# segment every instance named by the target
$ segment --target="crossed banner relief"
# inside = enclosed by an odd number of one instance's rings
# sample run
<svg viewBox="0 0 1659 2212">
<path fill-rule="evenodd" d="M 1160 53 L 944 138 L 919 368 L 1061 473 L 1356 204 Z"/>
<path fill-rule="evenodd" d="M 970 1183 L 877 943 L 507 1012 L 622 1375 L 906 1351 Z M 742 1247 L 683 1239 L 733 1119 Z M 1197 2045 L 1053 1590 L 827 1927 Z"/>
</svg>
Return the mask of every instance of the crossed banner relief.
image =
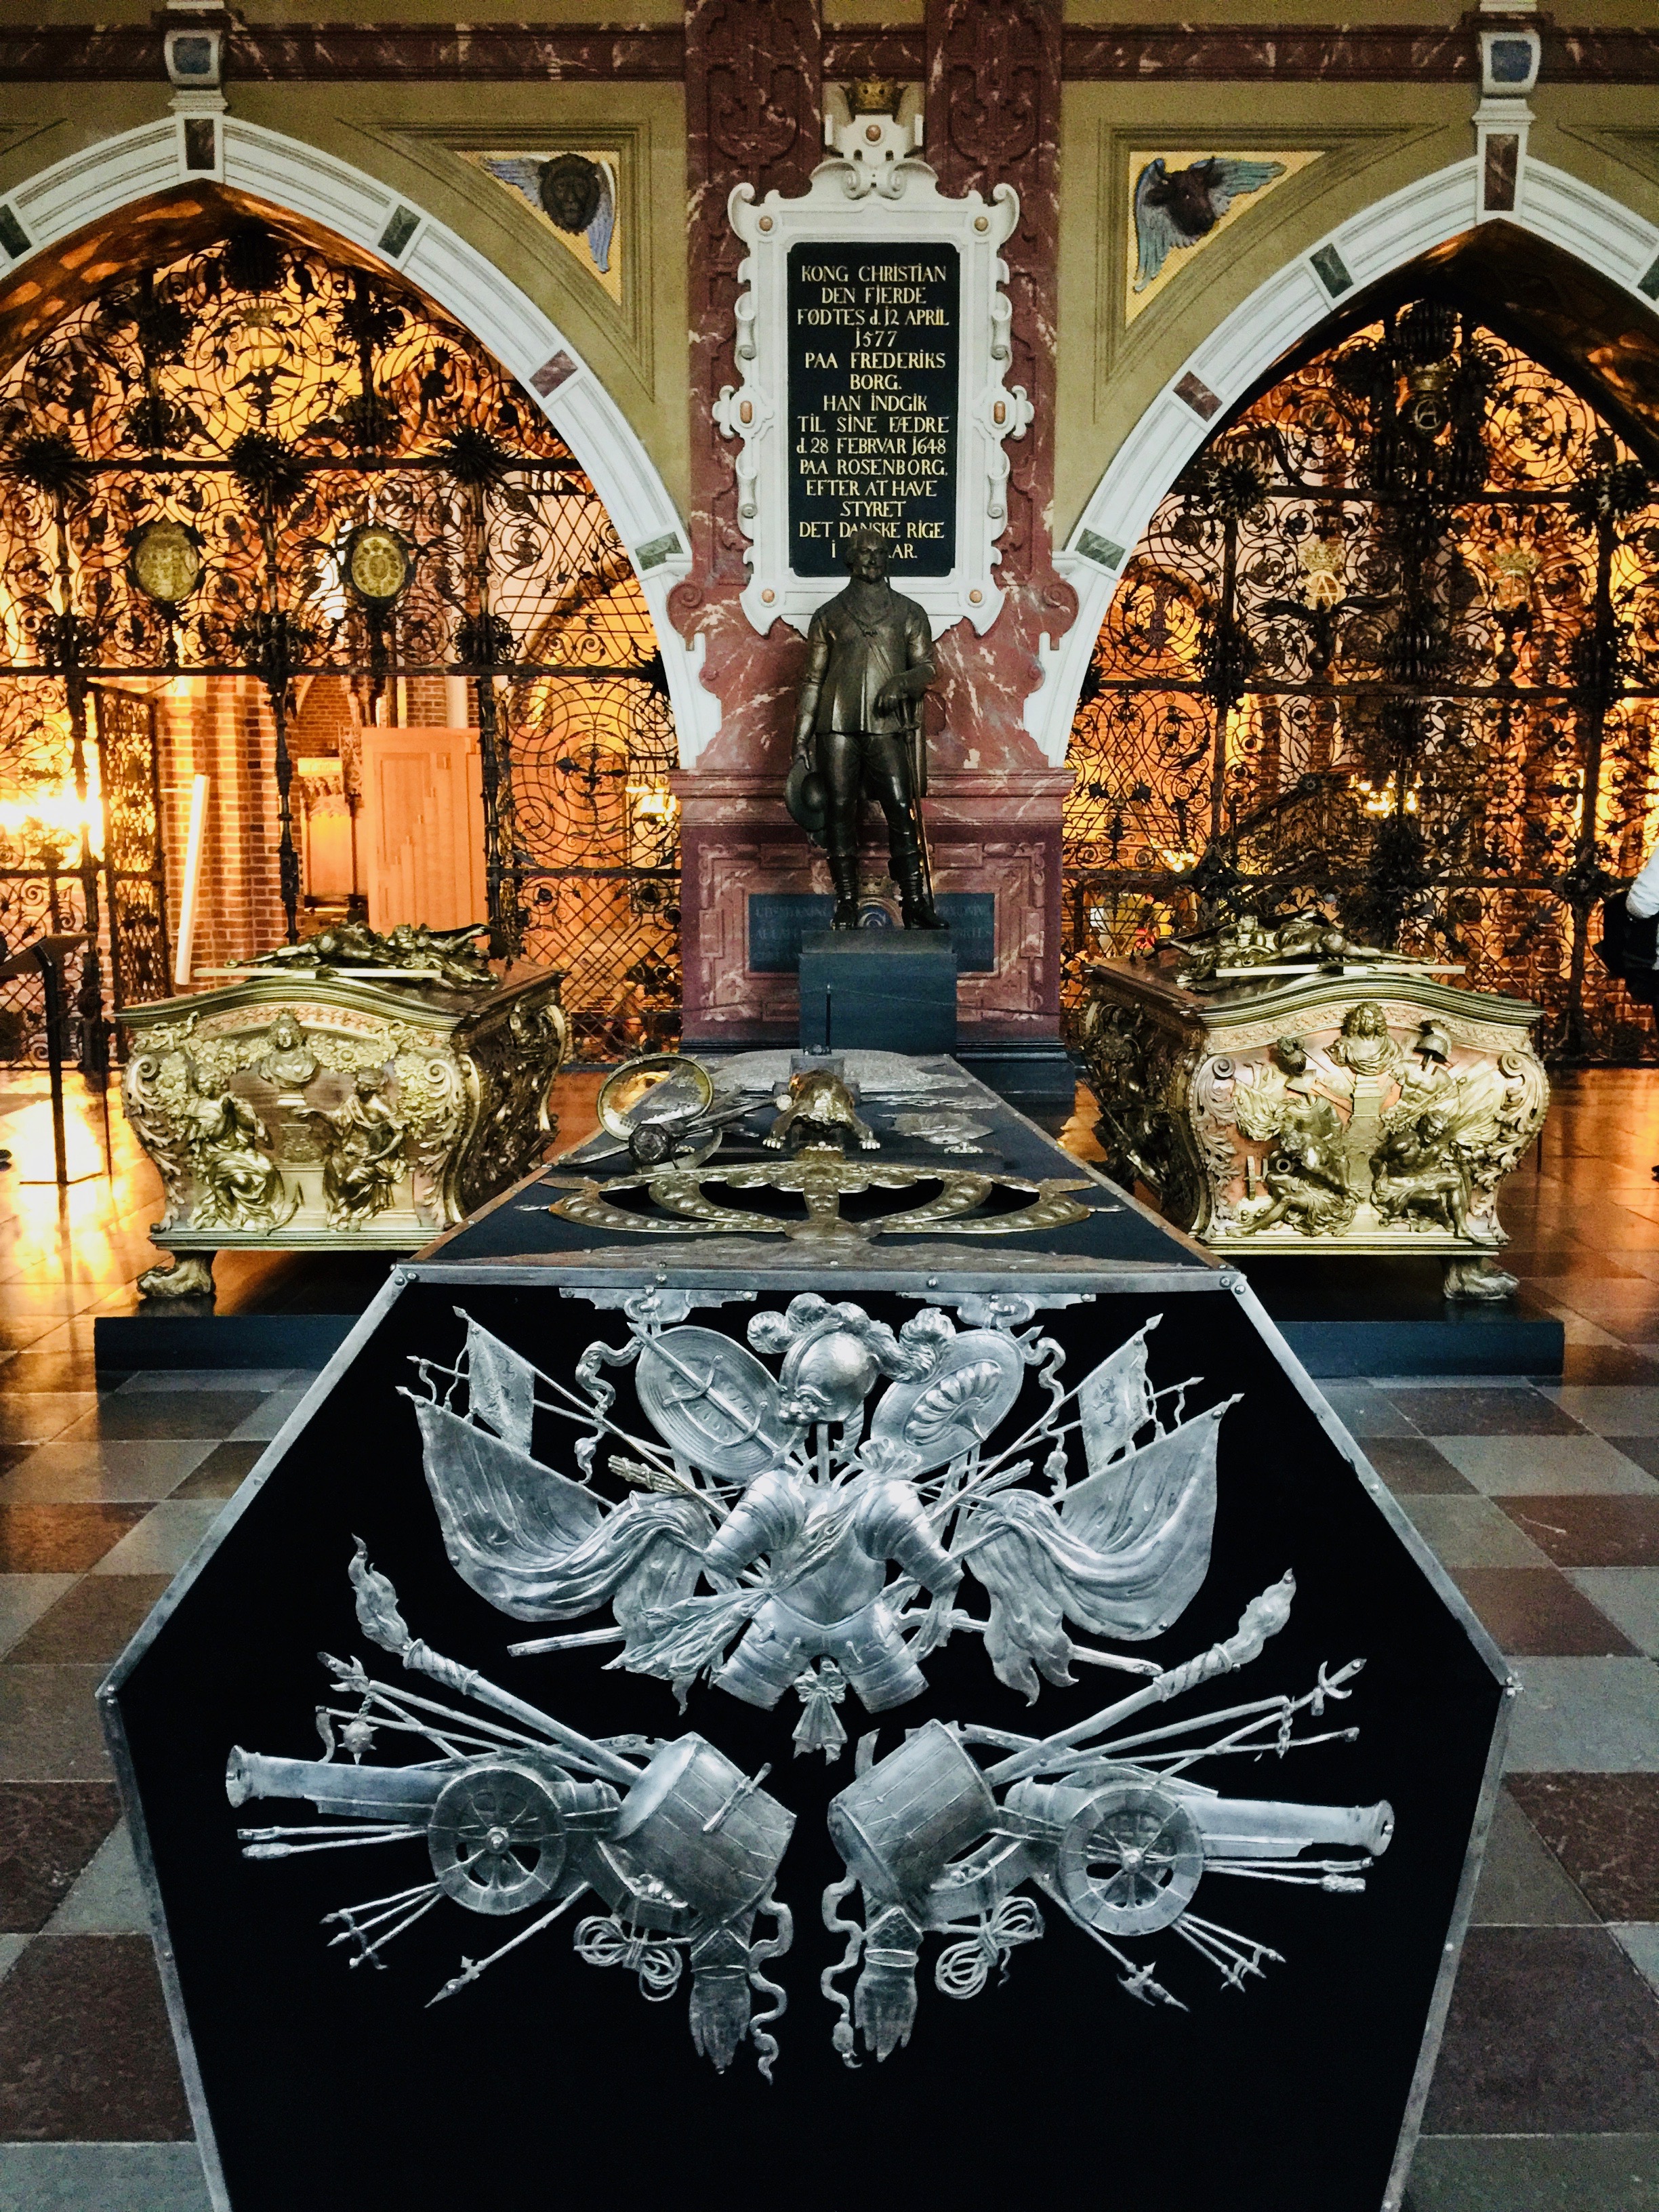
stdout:
<svg viewBox="0 0 1659 2212">
<path fill-rule="evenodd" d="M 619 1645 L 608 1664 L 687 1690 L 699 1678 L 765 1711 L 795 1698 L 794 1754 L 841 1755 L 848 1695 L 878 1717 L 925 1690 L 927 1662 L 953 1636 L 979 1636 L 996 1677 L 1033 1700 L 1081 1662 L 1135 1678 L 1123 1695 L 1048 1737 L 933 1718 L 878 1759 L 870 1731 L 827 1818 L 845 1869 L 821 1905 L 845 1953 L 821 1978 L 845 2063 L 908 2043 L 924 1943 L 940 1936 L 932 1978 L 942 1996 L 970 1999 L 1045 1929 L 1036 1889 L 1116 1962 L 1122 1987 L 1149 2003 L 1181 2003 L 1127 1945 L 1170 1929 L 1239 1989 L 1281 1954 L 1193 1911 L 1205 1873 L 1356 1893 L 1393 1832 L 1393 1810 L 1224 1796 L 1191 1772 L 1200 1763 L 1356 1738 L 1356 1728 L 1296 1732 L 1347 1697 L 1363 1659 L 1318 1674 L 1313 1686 L 1169 1721 L 1158 1710 L 1256 1660 L 1291 1614 L 1290 1573 L 1249 1601 L 1234 1633 L 1170 1669 L 1076 1638 L 1135 1644 L 1170 1629 L 1206 1579 L 1214 1525 L 1218 1430 L 1233 1398 L 1189 1414 L 1187 1382 L 1155 1390 L 1147 1376 L 1148 1322 L 1073 1388 L 1037 1316 L 1087 1294 L 939 1294 L 898 1329 L 811 1292 L 748 1319 L 748 1348 L 686 1316 L 756 1294 L 658 1287 L 563 1292 L 626 1316 L 626 1343 L 591 1342 L 564 1383 L 470 1319 L 456 1364 L 413 1358 L 425 1473 L 451 1562 L 468 1586 L 518 1620 L 561 1623 L 608 1611 L 609 1623 L 511 1644 L 514 1656 Z M 387 1945 L 446 1899 L 489 1917 L 537 1914 L 485 1958 L 467 1958 L 430 2002 L 447 1999 L 586 1899 L 573 1941 L 585 1961 L 634 1971 L 647 2000 L 672 1998 L 690 1968 L 692 2041 L 722 2071 L 746 2039 L 769 2079 L 787 1994 L 765 1970 L 789 1949 L 793 1923 L 776 1887 L 795 1816 L 702 1735 L 588 1737 L 415 1638 L 361 1540 L 348 1567 L 364 1637 L 450 1694 L 440 1701 L 325 1654 L 335 1701 L 318 1708 L 323 1760 L 231 1752 L 228 1796 L 307 1799 L 327 1823 L 240 1829 L 250 1859 L 405 1841 L 426 1844 L 430 1877 L 328 1914 L 336 1942 L 379 1967 Z M 532 1455 L 536 1416 L 575 1428 L 573 1478 Z M 626 1367 L 650 1436 L 622 1427 L 608 1371 Z M 415 1738 L 429 1753 L 411 1765 L 369 1759 L 381 1736 Z M 1030 1379 L 1044 1402 L 1022 1428 L 1010 1419 Z"/>
</svg>

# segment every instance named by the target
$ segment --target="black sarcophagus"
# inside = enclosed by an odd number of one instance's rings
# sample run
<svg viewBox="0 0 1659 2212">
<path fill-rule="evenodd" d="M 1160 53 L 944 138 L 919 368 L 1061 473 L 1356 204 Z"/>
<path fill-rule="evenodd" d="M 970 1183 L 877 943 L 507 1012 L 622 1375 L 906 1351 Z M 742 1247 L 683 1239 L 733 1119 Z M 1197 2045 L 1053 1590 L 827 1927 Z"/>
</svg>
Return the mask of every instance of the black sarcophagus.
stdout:
<svg viewBox="0 0 1659 2212">
<path fill-rule="evenodd" d="M 1104 2183 L 1183 2204 L 1367 2212 L 1397 2204 L 1468 1911 L 1498 1759 L 1503 1664 L 1249 1292 L 983 1098 L 975 1193 L 914 1175 L 896 1105 L 867 1082 L 860 1105 L 890 1179 L 823 1139 L 741 1184 L 768 1224 L 735 1231 L 708 1167 L 530 1188 L 389 1285 L 111 1677 L 107 1718 L 165 1931 L 180 2046 L 221 2202 L 246 2212 L 319 2200 L 425 2208 L 505 2198 L 780 2190 L 813 2212 L 846 2212 L 901 2187 L 930 2206 L 1094 2201 Z"/>
</svg>

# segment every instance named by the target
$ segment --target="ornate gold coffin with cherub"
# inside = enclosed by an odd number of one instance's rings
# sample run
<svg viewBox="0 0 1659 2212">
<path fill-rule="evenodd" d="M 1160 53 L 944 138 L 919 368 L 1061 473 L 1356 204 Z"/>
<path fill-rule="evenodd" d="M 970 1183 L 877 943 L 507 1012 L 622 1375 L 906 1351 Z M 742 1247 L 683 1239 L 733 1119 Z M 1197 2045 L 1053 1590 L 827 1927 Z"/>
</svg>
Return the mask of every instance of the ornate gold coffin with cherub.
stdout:
<svg viewBox="0 0 1659 2212">
<path fill-rule="evenodd" d="M 1111 1174 L 1149 1186 L 1168 1218 L 1211 1247 L 1241 1255 L 1324 1251 L 1444 1256 L 1450 1294 L 1506 1296 L 1516 1282 L 1492 1262 L 1506 1237 L 1498 1218 L 1498 1190 L 1540 1131 L 1548 1103 L 1548 1083 L 1530 1038 L 1540 1009 L 1525 1001 L 1469 992 L 1443 979 L 1454 971 L 1353 945 L 1322 921 L 1267 929 L 1248 915 L 1200 940 L 1161 945 L 1149 959 L 1101 962 L 1090 968 L 1082 1038 L 1088 1079 L 1101 1108 L 1097 1129 Z"/>
<path fill-rule="evenodd" d="M 536 969 L 502 982 L 458 933 L 404 928 L 385 938 L 353 925 L 259 957 L 222 988 L 124 1011 L 128 1051 L 122 1095 L 128 1121 L 161 1176 L 167 1206 L 151 1237 L 177 1261 L 140 1279 L 145 1296 L 211 1295 L 211 1255 L 230 1247 L 416 1250 L 524 1173 L 555 1132 L 548 1100 L 568 1042 L 557 973 Z"/>
</svg>

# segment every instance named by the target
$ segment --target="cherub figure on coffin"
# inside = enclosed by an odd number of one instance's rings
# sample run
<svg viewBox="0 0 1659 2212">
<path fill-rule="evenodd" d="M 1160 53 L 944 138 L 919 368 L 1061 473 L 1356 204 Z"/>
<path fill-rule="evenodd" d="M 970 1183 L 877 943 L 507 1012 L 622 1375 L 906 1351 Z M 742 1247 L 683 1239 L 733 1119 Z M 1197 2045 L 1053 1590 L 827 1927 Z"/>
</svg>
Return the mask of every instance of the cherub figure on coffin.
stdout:
<svg viewBox="0 0 1659 2212">
<path fill-rule="evenodd" d="M 981 1635 L 997 1676 L 1035 1700 L 1042 1678 L 1069 1685 L 1074 1660 L 1154 1674 L 1151 1662 L 1076 1644 L 1067 1627 L 1130 1643 L 1158 1635 L 1180 1615 L 1204 1581 L 1213 1530 L 1218 1429 L 1231 1401 L 1185 1418 L 1187 1382 L 1155 1392 L 1146 1375 L 1149 1322 L 1072 1389 L 1063 1380 L 1064 1350 L 1033 1322 L 1036 1296 L 956 1298 L 967 1328 L 930 1304 L 895 1331 L 860 1308 L 807 1293 L 749 1320 L 748 1341 L 682 1322 L 696 1293 L 623 1295 L 631 1332 L 625 1344 L 591 1343 L 576 1363 L 573 1387 L 544 1372 L 471 1319 L 457 1365 L 416 1360 L 426 1393 L 410 1392 L 422 1428 L 425 1470 L 452 1562 L 469 1585 L 517 1620 L 568 1622 L 607 1607 L 614 1625 L 514 1645 L 517 1656 L 619 1642 L 615 1665 L 687 1688 L 699 1676 L 764 1710 L 793 1687 L 804 1706 L 794 1743 L 835 1759 L 847 1737 L 835 1709 L 848 1686 L 872 1714 L 906 1704 L 926 1687 L 925 1662 L 953 1633 Z M 576 1480 L 532 1455 L 537 1416 L 576 1427 Z M 632 1433 L 612 1417 L 617 1393 L 604 1370 L 629 1366 L 648 1435 Z M 609 1474 L 635 1494 L 606 1497 L 592 1464 L 603 1440 Z M 971 1577 L 988 1603 L 983 1614 L 959 1603 Z M 1070 1440 L 1080 1435 L 1087 1474 L 1073 1480 Z M 1042 1403 L 1011 1420 L 1030 1379 Z"/>
</svg>

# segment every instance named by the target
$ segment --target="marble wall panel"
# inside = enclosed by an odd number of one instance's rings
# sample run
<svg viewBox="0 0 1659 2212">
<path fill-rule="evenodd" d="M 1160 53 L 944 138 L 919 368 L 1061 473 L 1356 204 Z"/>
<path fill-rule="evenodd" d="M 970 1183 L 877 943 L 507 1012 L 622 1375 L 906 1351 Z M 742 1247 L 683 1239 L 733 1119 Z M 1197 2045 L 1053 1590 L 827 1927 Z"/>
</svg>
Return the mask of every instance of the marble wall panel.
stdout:
<svg viewBox="0 0 1659 2212">
<path fill-rule="evenodd" d="M 831 887 L 823 856 L 788 819 L 770 777 L 709 774 L 675 778 L 682 808 L 683 909 L 684 915 L 684 1036 L 691 1042 L 740 1045 L 793 1040 L 798 1028 L 799 1004 L 794 975 L 751 971 L 748 966 L 748 899 L 756 893 L 829 896 Z M 1067 778 L 1046 771 L 1007 775 L 943 775 L 934 779 L 927 806 L 937 892 L 988 892 L 994 899 L 994 967 L 959 979 L 959 1019 L 963 1043 L 1052 1039 L 1058 1027 L 1060 858 L 1059 798 Z M 878 820 L 867 822 L 863 860 L 866 896 L 897 908 Z"/>
</svg>

